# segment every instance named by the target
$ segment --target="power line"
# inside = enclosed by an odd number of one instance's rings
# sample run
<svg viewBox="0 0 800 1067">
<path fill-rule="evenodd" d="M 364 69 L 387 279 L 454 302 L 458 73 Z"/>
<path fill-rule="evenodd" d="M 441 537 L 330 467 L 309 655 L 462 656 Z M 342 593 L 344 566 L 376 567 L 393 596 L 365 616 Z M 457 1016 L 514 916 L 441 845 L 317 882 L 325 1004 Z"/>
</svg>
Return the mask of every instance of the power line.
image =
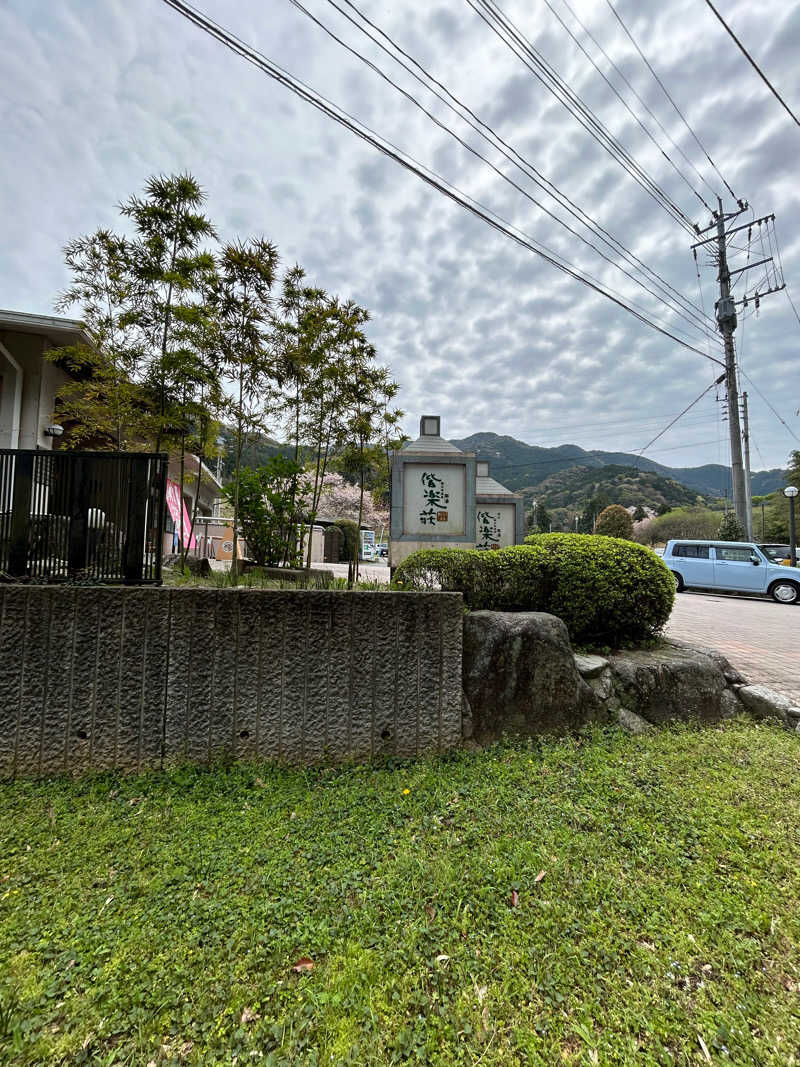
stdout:
<svg viewBox="0 0 800 1067">
<path fill-rule="evenodd" d="M 451 92 L 391 37 L 372 21 L 350 0 L 343 1 L 358 17 L 420 72 L 424 79 L 339 6 L 336 0 L 328 0 L 329 4 L 394 61 L 509 161 L 515 167 L 553 198 L 570 215 L 583 225 L 616 254 L 620 254 L 635 270 L 638 265 L 661 289 L 673 294 L 692 318 L 698 318 L 704 330 L 714 322 L 695 304 L 631 251 L 567 196 L 463 102 Z M 355 53 L 362 61 L 367 62 L 359 53 Z M 563 221 L 551 215 L 563 226 Z M 297 6 L 296 0 L 289 0 Z"/>
<path fill-rule="evenodd" d="M 765 396 L 754 382 L 750 376 L 742 372 L 742 376 L 746 378 L 764 402 L 770 409 L 775 416 L 786 429 L 793 438 L 800 443 L 800 438 L 777 411 L 771 403 Z"/>
<path fill-rule="evenodd" d="M 637 453 L 641 457 L 643 453 L 647 450 L 658 440 L 684 415 L 690 410 L 709 392 L 724 380 L 725 375 L 723 374 L 704 390 L 681 412 L 670 421 L 666 427 L 662 430 Z"/>
<path fill-rule="evenodd" d="M 581 98 L 568 87 L 560 76 L 505 14 L 490 0 L 466 0 L 467 3 L 548 90 L 570 113 L 604 149 L 671 217 L 690 232 L 695 232 L 693 225 L 684 213 L 630 155 L 627 151 L 591 111 Z"/>
<path fill-rule="evenodd" d="M 796 124 L 800 127 L 800 121 L 774 87 L 739 39 L 725 21 L 719 12 L 709 0 L 705 0 L 708 6 L 734 41 L 754 69 L 786 111 Z"/>
<path fill-rule="evenodd" d="M 676 307 L 667 294 L 657 292 L 622 266 L 548 208 L 433 114 L 415 97 L 400 86 L 378 66 L 342 39 L 310 11 L 298 0 L 289 0 L 292 5 L 309 19 L 338 44 L 362 62 L 417 108 L 440 129 L 454 139 L 466 150 L 489 167 L 503 180 L 570 233 L 589 247 L 604 260 L 669 308 L 707 338 L 711 332 L 710 325 L 690 308 Z M 329 4 L 372 41 L 464 121 L 493 147 L 498 147 L 478 126 L 466 119 L 437 91 L 430 89 L 420 77 L 359 24 L 333 0 L 328 0 Z M 569 214 L 583 224 L 573 211 Z M 692 304 L 682 297 L 685 303 Z M 511 157 L 504 153 L 513 163 Z M 349 4 L 355 10 L 355 5 Z"/>
<path fill-rule="evenodd" d="M 521 246 L 539 256 L 554 267 L 610 300 L 642 322 L 683 347 L 716 363 L 720 362 L 653 321 L 597 282 L 567 263 L 558 261 L 557 254 L 519 232 L 498 215 L 420 164 L 411 157 L 281 68 L 182 0 L 162 0 L 170 7 L 229 49 L 370 145 L 466 210 Z"/>
<path fill-rule="evenodd" d="M 721 173 L 672 97 L 664 84 L 644 54 L 620 15 L 610 0 L 605 1 L 630 41 L 667 98 L 681 119 L 702 152 L 734 200 L 739 201 L 730 186 Z"/>
<path fill-rule="evenodd" d="M 700 201 L 709 212 L 713 210 L 699 191 L 695 189 L 683 173 L 641 120 L 593 58 L 555 9 L 550 0 L 545 0 L 546 5 L 558 22 L 603 79 L 608 86 L 649 139 L 689 189 Z"/>
<path fill-rule="evenodd" d="M 595 45 L 647 113 L 656 124 L 661 132 L 682 157 L 698 178 L 711 191 L 713 195 L 717 197 L 717 191 L 706 179 L 660 121 L 620 68 L 614 61 L 585 25 L 567 0 L 561 1 L 589 38 Z"/>
</svg>

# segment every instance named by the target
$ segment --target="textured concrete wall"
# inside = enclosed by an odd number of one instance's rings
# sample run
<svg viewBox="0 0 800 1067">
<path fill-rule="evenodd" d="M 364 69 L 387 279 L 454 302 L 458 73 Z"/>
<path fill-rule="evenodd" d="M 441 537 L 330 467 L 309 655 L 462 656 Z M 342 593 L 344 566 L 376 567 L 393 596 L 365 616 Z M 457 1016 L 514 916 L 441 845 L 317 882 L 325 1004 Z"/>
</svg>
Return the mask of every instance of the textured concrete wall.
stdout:
<svg viewBox="0 0 800 1067">
<path fill-rule="evenodd" d="M 381 753 L 408 756 L 456 747 L 461 741 L 462 604 L 459 594 L 376 593 L 305 591 L 28 587 L 0 585 L 0 778 L 114 768 L 143 769 L 181 761 L 203 763 L 223 757 L 246 760 L 264 758 L 296 763 L 369 757 Z"/>
</svg>

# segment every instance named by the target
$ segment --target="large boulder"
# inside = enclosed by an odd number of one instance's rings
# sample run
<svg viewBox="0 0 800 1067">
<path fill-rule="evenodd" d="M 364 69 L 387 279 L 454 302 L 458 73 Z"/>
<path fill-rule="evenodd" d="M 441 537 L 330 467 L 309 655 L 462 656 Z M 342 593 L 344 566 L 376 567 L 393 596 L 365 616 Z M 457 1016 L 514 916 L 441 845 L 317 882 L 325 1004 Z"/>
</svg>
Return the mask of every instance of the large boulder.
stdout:
<svg viewBox="0 0 800 1067">
<path fill-rule="evenodd" d="M 635 713 L 648 722 L 655 724 L 676 720 L 696 719 L 716 721 L 730 717 L 742 709 L 735 692 L 730 688 L 726 674 L 736 674 L 720 654 L 709 654 L 678 645 L 668 644 L 657 649 L 628 651 L 609 657 L 614 696 L 610 702 Z"/>
<path fill-rule="evenodd" d="M 486 743 L 506 733 L 526 735 L 573 730 L 603 714 L 602 703 L 577 670 L 566 627 L 560 619 L 545 613 L 474 611 L 465 616 L 462 669 L 464 691 L 471 714 L 471 732 L 477 742 Z"/>
<path fill-rule="evenodd" d="M 800 707 L 791 699 L 763 685 L 742 685 L 738 690 L 738 697 L 750 713 L 757 718 L 776 718 L 790 728 L 796 728 L 800 722 Z"/>
</svg>

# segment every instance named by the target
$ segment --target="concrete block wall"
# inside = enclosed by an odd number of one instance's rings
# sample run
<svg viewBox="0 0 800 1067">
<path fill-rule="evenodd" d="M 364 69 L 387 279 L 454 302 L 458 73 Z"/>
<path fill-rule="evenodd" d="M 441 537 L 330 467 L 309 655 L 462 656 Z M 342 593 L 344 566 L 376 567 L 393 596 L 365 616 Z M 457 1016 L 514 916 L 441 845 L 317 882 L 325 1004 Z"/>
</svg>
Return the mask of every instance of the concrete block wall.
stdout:
<svg viewBox="0 0 800 1067">
<path fill-rule="evenodd" d="M 308 763 L 323 760 L 365 759 L 380 753 L 405 756 L 457 747 L 461 741 L 462 602 L 459 594 L 17 586 L 0 586 L 0 778 L 82 772 L 115 768 L 141 770 L 184 761 L 202 764 L 220 758 Z"/>
</svg>

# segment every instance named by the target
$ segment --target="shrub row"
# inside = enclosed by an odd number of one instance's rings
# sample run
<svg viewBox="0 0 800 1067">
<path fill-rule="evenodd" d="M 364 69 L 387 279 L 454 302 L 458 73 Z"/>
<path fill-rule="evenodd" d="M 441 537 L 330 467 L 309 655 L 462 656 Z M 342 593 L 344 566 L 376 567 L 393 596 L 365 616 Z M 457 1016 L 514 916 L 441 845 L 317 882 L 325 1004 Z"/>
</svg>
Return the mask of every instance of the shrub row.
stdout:
<svg viewBox="0 0 800 1067">
<path fill-rule="evenodd" d="M 599 643 L 616 647 L 653 637 L 660 632 L 670 615 L 675 593 L 673 578 L 663 561 L 647 548 L 625 540 L 595 535 L 567 534 L 546 534 L 529 537 L 527 544 L 494 551 L 447 549 L 422 550 L 412 554 L 396 569 L 395 583 L 418 590 L 438 588 L 461 592 L 470 610 L 543 611 L 563 619 L 574 643 Z"/>
</svg>

